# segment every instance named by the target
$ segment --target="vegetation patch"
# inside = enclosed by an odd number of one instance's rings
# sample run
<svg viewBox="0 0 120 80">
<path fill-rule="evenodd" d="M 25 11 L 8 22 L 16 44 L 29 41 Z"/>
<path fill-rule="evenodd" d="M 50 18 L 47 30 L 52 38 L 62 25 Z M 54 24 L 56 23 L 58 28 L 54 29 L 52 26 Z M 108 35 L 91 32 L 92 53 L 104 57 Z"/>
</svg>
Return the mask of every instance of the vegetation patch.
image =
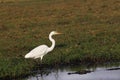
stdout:
<svg viewBox="0 0 120 80">
<path fill-rule="evenodd" d="M 39 68 L 62 65 L 73 65 L 86 63 L 91 64 L 96 64 L 107 62 L 120 62 L 120 9 L 119 0 L 95 0 L 97 1 L 91 0 L 92 1 L 86 0 L 32 0 L 10 0 L 13 2 L 11 2 L 4 0 L 5 1 L 0 3 L 0 58 L 0 79 L 7 78 L 14 78 L 25 75 L 31 74 L 32 70 L 36 69 L 36 66 L 39 66 Z M 41 45 L 41 44 L 45 44 L 49 46 L 51 45 L 51 43 L 48 39 L 48 37 L 49 33 L 54 30 L 64 33 L 63 35 L 53 37 L 56 41 L 56 46 L 54 50 L 50 53 L 44 56 L 42 63 L 38 58 L 37 60 L 29 59 L 25 59 L 24 56 L 26 54 L 35 47 Z"/>
</svg>

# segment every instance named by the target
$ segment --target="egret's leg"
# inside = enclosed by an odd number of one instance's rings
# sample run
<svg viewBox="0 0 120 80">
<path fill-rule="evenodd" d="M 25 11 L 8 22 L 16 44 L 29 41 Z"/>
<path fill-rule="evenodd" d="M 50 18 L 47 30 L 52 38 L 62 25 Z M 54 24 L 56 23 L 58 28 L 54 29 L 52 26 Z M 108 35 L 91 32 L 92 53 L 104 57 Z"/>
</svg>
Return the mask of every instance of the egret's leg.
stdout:
<svg viewBox="0 0 120 80">
<path fill-rule="evenodd" d="M 43 58 L 43 57 L 42 55 L 41 58 L 41 62 Z"/>
</svg>

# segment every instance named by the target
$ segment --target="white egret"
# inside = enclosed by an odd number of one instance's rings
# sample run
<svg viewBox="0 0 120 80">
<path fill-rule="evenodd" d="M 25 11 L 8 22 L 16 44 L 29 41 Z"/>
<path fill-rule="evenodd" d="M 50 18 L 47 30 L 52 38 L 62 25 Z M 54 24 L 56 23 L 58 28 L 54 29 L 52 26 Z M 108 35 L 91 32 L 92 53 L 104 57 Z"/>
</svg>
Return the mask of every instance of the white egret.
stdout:
<svg viewBox="0 0 120 80">
<path fill-rule="evenodd" d="M 55 41 L 52 37 L 53 35 L 62 34 L 57 32 L 58 31 L 52 31 L 49 35 L 49 39 L 52 43 L 51 47 L 49 47 L 46 45 L 41 45 L 35 48 L 29 52 L 29 53 L 25 55 L 25 58 L 31 58 L 36 59 L 37 58 L 41 58 L 42 61 L 44 55 L 53 50 L 55 46 Z"/>
</svg>

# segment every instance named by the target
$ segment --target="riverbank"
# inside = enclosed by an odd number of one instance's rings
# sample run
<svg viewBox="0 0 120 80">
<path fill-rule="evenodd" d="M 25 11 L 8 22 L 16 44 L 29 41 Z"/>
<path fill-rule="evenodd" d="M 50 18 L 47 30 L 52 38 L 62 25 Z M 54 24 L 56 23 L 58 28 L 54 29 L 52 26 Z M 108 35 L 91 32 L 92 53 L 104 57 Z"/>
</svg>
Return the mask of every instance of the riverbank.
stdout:
<svg viewBox="0 0 120 80">
<path fill-rule="evenodd" d="M 47 66 L 67 65 L 84 64 L 84 63 L 91 64 L 97 64 L 107 62 L 120 62 L 120 21 L 120 16 L 119 1 L 109 0 L 104 1 L 104 0 L 91 1 L 83 0 L 75 0 L 77 1 L 69 0 L 33 0 L 35 1 L 29 0 L 31 1 L 11 2 L 0 3 L 0 8 L 1 6 L 0 13 L 0 67 L 0 78 L 15 78 L 21 76 L 30 74 L 31 70 L 35 69 L 36 65 Z M 53 36 L 56 41 L 56 46 L 54 50 L 50 53 L 44 56 L 42 63 L 38 58 L 38 60 L 28 59 L 24 59 L 24 55 L 27 54 L 30 50 L 39 45 L 44 44 L 48 45 L 50 47 L 51 43 L 48 39 L 49 32 L 53 31 L 51 30 L 56 30 L 65 34 L 57 36 Z"/>
</svg>

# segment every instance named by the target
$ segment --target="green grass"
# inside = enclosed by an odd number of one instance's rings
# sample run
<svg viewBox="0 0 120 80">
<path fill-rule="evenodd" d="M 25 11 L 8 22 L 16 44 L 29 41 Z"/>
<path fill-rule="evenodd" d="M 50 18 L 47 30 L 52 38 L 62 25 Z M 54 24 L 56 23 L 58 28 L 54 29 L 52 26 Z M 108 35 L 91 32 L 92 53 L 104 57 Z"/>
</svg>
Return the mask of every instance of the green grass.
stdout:
<svg viewBox="0 0 120 80">
<path fill-rule="evenodd" d="M 0 78 L 6 78 L 15 77 L 13 78 L 23 75 L 31 74 L 29 72 L 35 68 L 37 64 L 41 64 L 41 66 L 48 66 L 63 65 L 67 64 L 71 65 L 72 64 L 93 63 L 93 64 L 97 63 L 110 62 L 108 61 L 115 62 L 120 62 L 120 8 L 119 1 L 117 0 L 105 0 L 107 1 L 102 0 L 92 1 L 94 0 L 88 1 L 90 0 L 38 0 L 16 1 L 12 1 L 1 2 L 0 5 L 0 58 Z M 53 36 L 56 41 L 56 46 L 54 50 L 54 51 L 44 56 L 42 63 L 42 65 L 39 60 L 28 59 L 24 59 L 24 55 L 26 54 L 32 49 L 37 46 L 41 44 L 46 44 L 50 47 L 51 43 L 48 39 L 48 35 L 52 30 L 56 30 L 65 34 L 57 36 Z"/>
</svg>

